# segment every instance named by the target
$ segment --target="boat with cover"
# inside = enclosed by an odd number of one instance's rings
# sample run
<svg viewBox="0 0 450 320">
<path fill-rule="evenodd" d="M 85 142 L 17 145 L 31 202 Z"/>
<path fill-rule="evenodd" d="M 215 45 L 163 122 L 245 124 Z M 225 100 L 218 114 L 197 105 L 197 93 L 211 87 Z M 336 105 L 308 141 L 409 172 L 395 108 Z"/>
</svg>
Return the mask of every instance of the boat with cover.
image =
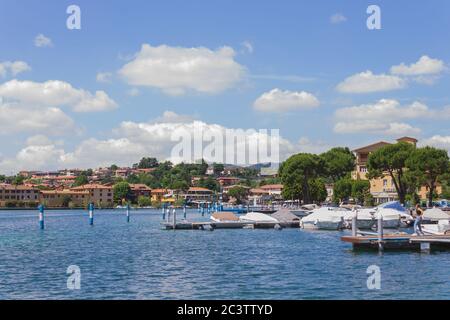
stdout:
<svg viewBox="0 0 450 320">
<path fill-rule="evenodd" d="M 344 211 L 340 210 L 336 210 L 339 208 L 325 207 L 320 208 L 312 210 L 311 214 L 301 219 L 300 226 L 305 229 L 326 230 L 339 230 L 344 228 Z"/>
</svg>

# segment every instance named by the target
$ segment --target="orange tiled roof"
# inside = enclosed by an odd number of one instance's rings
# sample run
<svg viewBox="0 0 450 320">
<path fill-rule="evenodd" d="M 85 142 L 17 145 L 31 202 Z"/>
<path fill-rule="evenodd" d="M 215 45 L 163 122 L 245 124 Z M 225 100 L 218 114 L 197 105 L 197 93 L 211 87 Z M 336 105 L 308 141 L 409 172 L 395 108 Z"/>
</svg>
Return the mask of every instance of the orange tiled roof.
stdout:
<svg viewBox="0 0 450 320">
<path fill-rule="evenodd" d="M 264 190 L 273 189 L 282 189 L 283 187 L 283 185 L 281 184 L 268 184 L 270 185 L 266 185 L 259 187 Z"/>
<path fill-rule="evenodd" d="M 87 184 L 80 186 L 71 188 L 74 190 L 78 190 L 93 189 L 112 189 L 110 188 L 112 187 L 99 184 Z"/>
</svg>

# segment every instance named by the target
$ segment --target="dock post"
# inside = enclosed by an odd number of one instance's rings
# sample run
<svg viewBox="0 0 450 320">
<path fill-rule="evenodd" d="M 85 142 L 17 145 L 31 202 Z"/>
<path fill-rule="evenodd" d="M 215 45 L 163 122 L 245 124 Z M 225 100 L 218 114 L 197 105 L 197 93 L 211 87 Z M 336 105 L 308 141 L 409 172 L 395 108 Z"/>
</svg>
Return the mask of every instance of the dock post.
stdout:
<svg viewBox="0 0 450 320">
<path fill-rule="evenodd" d="M 352 217 L 352 236 L 355 237 L 357 236 L 357 214 L 355 211 L 355 213 Z"/>
<path fill-rule="evenodd" d="M 165 220 L 165 213 L 166 207 L 165 209 L 165 204 L 163 204 L 162 207 L 162 220 Z"/>
<path fill-rule="evenodd" d="M 90 202 L 88 206 L 89 214 L 89 225 L 91 225 L 91 227 L 94 223 L 94 205 L 91 201 L 91 204 Z"/>
<path fill-rule="evenodd" d="M 176 210 L 174 207 L 172 212 L 173 216 L 173 230 L 176 230 Z"/>
<path fill-rule="evenodd" d="M 167 220 L 168 224 L 170 221 L 170 209 L 171 208 L 167 207 Z"/>
<path fill-rule="evenodd" d="M 379 250 L 382 251 L 383 251 L 383 218 L 381 214 L 378 214 L 377 229 L 378 236 L 378 240 Z"/>
<path fill-rule="evenodd" d="M 186 218 L 186 205 L 184 205 L 183 208 L 183 214 L 185 220 Z"/>
<path fill-rule="evenodd" d="M 44 207 L 41 203 L 38 207 L 39 213 L 39 225 L 41 230 L 45 229 L 44 228 Z"/>
<path fill-rule="evenodd" d="M 201 213 L 201 205 L 202 204 L 198 203 L 198 213 Z"/>
<path fill-rule="evenodd" d="M 201 215 L 204 216 L 204 210 L 205 212 L 204 208 L 205 209 L 203 204 L 202 203 L 201 210 Z"/>
<path fill-rule="evenodd" d="M 127 222 L 130 222 L 130 206 L 128 203 L 126 209 L 126 214 Z"/>
</svg>

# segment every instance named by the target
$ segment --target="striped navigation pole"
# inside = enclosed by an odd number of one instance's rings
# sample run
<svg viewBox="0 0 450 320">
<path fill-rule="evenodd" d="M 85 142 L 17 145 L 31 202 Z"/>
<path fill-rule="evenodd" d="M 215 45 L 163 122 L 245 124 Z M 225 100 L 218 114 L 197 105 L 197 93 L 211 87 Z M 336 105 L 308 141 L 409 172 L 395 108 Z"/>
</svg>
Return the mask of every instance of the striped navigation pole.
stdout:
<svg viewBox="0 0 450 320">
<path fill-rule="evenodd" d="M 89 225 L 91 225 L 91 227 L 94 223 L 94 205 L 91 201 L 91 204 L 90 202 L 88 206 L 89 214 Z"/>
<path fill-rule="evenodd" d="M 39 213 L 39 225 L 41 230 L 45 229 L 44 228 L 44 205 L 40 204 L 38 207 Z"/>
<path fill-rule="evenodd" d="M 127 202 L 126 211 L 126 216 L 127 222 L 130 222 L 130 206 Z"/>
<path fill-rule="evenodd" d="M 186 218 L 187 213 L 186 210 L 186 204 L 184 204 L 183 207 L 183 214 L 185 220 Z"/>
<path fill-rule="evenodd" d="M 165 220 L 165 205 L 167 204 L 163 203 L 162 206 L 162 220 Z"/>
</svg>

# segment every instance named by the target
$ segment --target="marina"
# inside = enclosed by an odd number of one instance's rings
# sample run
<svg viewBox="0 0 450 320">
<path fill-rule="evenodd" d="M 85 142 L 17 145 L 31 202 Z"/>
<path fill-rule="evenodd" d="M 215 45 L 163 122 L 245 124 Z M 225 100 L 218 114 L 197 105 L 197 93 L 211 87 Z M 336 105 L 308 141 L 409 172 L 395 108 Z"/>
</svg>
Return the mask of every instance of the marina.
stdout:
<svg viewBox="0 0 450 320">
<path fill-rule="evenodd" d="M 450 286 L 448 268 L 449 251 L 432 250 L 428 253 L 422 253 L 418 250 L 385 250 L 381 256 L 376 250 L 352 250 L 350 243 L 341 241 L 342 236 L 351 236 L 351 231 L 306 230 L 298 228 L 284 228 L 281 232 L 274 229 L 217 229 L 213 232 L 202 232 L 190 229 L 176 232 L 161 230 L 161 211 L 149 209 L 133 210 L 128 224 L 125 209 L 117 210 L 98 210 L 94 212 L 94 224 L 89 226 L 89 212 L 77 210 L 46 211 L 45 229 L 40 231 L 36 211 L 1 211 L 0 216 L 0 247 L 2 283 L 0 297 L 4 299 L 20 298 L 29 299 L 225 299 L 394 299 L 400 296 L 413 296 L 417 299 L 450 299 Z M 366 290 L 367 267 L 376 264 L 382 269 L 382 290 Z M 69 265 L 79 265 L 82 275 L 81 290 L 68 290 L 66 270 Z M 194 209 L 187 209 L 187 220 L 194 222 L 209 221 Z M 419 270 L 427 274 L 427 281 L 423 281 L 411 270 Z"/>
</svg>

